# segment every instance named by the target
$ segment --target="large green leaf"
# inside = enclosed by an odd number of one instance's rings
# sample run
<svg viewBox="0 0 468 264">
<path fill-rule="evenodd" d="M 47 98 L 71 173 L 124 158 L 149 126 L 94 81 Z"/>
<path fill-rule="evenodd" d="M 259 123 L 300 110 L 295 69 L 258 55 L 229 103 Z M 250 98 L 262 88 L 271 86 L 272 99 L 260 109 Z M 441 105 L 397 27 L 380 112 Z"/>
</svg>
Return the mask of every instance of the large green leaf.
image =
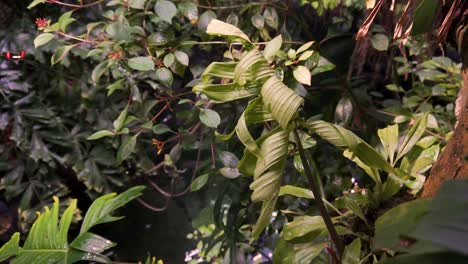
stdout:
<svg viewBox="0 0 468 264">
<path fill-rule="evenodd" d="M 409 236 L 422 240 L 429 241 L 436 244 L 465 255 L 468 256 L 468 224 L 468 180 L 452 180 L 445 183 L 439 190 L 434 198 L 428 214 L 423 217 L 419 225 L 414 228 Z"/>
<path fill-rule="evenodd" d="M 135 198 L 141 195 L 142 191 L 145 188 L 142 186 L 138 186 L 130 189 L 118 195 L 115 193 L 111 193 L 103 196 L 95 200 L 89 208 L 84 218 L 80 231 L 80 235 L 86 232 L 91 228 L 96 225 L 109 222 L 115 221 L 120 219 L 123 217 L 117 217 L 111 216 L 111 213 L 117 209 L 123 206 Z"/>
<path fill-rule="evenodd" d="M 265 105 L 271 112 L 273 116 L 283 129 L 286 129 L 293 116 L 297 113 L 299 108 L 303 103 L 303 99 L 285 85 L 276 77 L 272 76 L 266 81 L 262 87 L 261 92 L 262 97 Z"/>
<path fill-rule="evenodd" d="M 389 210 L 377 219 L 375 225 L 375 236 L 373 240 L 373 247 L 375 250 L 380 249 L 395 249 L 397 247 L 402 235 L 408 235 L 417 225 L 423 216 L 428 212 L 430 204 L 430 200 L 415 200 L 401 204 Z"/>
<path fill-rule="evenodd" d="M 395 175 L 400 175 L 400 173 L 396 170 L 372 147 L 360 138 L 350 131 L 340 126 L 318 120 L 319 121 L 307 121 L 305 126 L 327 141 L 339 148 L 347 150 L 353 154 L 353 155 L 345 154 L 346 157 L 354 161 L 354 156 L 355 156 L 363 163 L 371 168 L 380 169 Z M 367 172 L 377 181 L 379 181 L 376 174 Z"/>
<path fill-rule="evenodd" d="M 434 17 L 439 5 L 439 1 L 429 0 L 419 0 L 419 3 L 414 13 L 413 23 L 411 31 L 411 35 L 415 36 L 430 31 L 432 26 L 434 22 Z"/>
<path fill-rule="evenodd" d="M 97 235 L 87 232 L 92 227 L 97 224 L 121 219 L 109 215 L 115 210 L 140 195 L 144 187 L 141 186 L 132 188 L 118 196 L 114 193 L 99 198 L 92 204 L 87 213 L 80 232 L 80 235 L 68 245 L 68 233 L 70 225 L 77 207 L 77 200 L 72 200 L 59 221 L 59 202 L 58 198 L 54 197 L 54 204 L 50 210 L 47 206 L 44 212 L 40 214 L 34 223 L 22 248 L 19 245 L 19 233 L 15 233 L 12 237 L 0 250 L 0 262 L 11 257 L 15 257 L 10 263 L 17 264 L 44 263 L 62 263 L 66 264 L 81 261 L 91 261 L 103 263 L 111 262 L 101 254 L 105 250 L 113 246 L 112 242 Z"/>
<path fill-rule="evenodd" d="M 269 200 L 278 194 L 284 169 L 285 162 L 287 155 L 287 147 L 289 142 L 288 137 L 288 133 L 285 131 L 280 129 L 276 129 L 263 141 L 260 147 L 260 156 L 257 161 L 254 173 L 254 182 L 249 186 L 253 190 L 252 199 L 254 201 L 262 201 Z"/>
<path fill-rule="evenodd" d="M 295 238 L 304 236 L 312 232 L 317 232 L 317 235 L 326 228 L 325 224 L 321 216 L 298 216 L 291 222 L 285 225 L 283 229 L 283 235 L 282 237 L 286 240 L 291 240 Z"/>
<path fill-rule="evenodd" d="M 196 85 L 193 89 L 194 92 L 201 92 L 207 96 L 211 99 L 218 103 L 223 103 L 232 101 L 253 96 L 257 95 L 260 89 L 256 85 L 252 85 L 245 87 L 240 86 L 236 83 L 220 84 L 206 84 L 202 83 Z"/>
<path fill-rule="evenodd" d="M 237 64 L 234 70 L 234 81 L 243 87 L 248 80 L 247 73 L 251 70 L 251 74 L 250 78 L 255 78 L 256 81 L 260 81 L 264 79 L 273 75 L 274 73 L 273 69 L 269 66 L 264 57 L 257 49 L 253 49 L 245 54 L 242 58 Z"/>
</svg>

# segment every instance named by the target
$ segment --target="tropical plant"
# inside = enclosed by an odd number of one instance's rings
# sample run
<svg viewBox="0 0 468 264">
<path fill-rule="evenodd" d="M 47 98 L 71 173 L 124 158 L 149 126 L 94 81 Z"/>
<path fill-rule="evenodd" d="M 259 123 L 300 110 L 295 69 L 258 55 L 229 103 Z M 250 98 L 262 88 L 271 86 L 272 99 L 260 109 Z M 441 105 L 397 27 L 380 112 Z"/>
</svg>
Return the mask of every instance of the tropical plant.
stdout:
<svg viewBox="0 0 468 264">
<path fill-rule="evenodd" d="M 20 237 L 20 233 L 15 233 L 7 243 L 3 245 L 0 251 L 0 261 L 14 257 L 11 263 L 75 263 L 79 261 L 90 261 L 102 263 L 110 263 L 110 260 L 101 253 L 116 245 L 107 239 L 91 232 L 90 229 L 96 225 L 116 221 L 123 217 L 112 216 L 113 211 L 123 206 L 140 195 L 144 187 L 140 186 L 131 188 L 121 194 L 111 193 L 96 199 L 89 208 L 85 216 L 78 235 L 70 243 L 68 242 L 69 228 L 77 209 L 77 200 L 72 200 L 70 204 L 63 213 L 59 222 L 59 199 L 55 196 L 53 206 L 50 210 L 47 206 L 43 213 L 39 214 L 30 231 L 22 247 L 19 245 Z"/>
</svg>

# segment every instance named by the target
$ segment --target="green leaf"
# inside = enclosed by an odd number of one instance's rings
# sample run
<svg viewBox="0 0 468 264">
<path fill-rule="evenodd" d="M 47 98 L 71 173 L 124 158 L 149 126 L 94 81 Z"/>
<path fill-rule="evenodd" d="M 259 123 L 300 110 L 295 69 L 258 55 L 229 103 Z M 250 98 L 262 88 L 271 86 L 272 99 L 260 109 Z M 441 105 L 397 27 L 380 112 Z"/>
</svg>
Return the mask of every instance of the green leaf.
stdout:
<svg viewBox="0 0 468 264">
<path fill-rule="evenodd" d="M 173 81 L 173 76 L 172 72 L 168 69 L 163 67 L 164 68 L 161 68 L 157 69 L 155 75 L 157 80 L 162 83 L 166 85 L 172 85 Z"/>
<path fill-rule="evenodd" d="M 34 45 L 36 48 L 40 46 L 44 45 L 51 41 L 53 38 L 54 40 L 55 35 L 51 33 L 43 33 L 39 35 L 34 39 Z"/>
<path fill-rule="evenodd" d="M 274 73 L 273 69 L 269 66 L 264 57 L 257 49 L 253 49 L 245 54 L 235 67 L 234 74 L 234 81 L 240 85 L 240 86 L 244 86 L 249 80 L 255 79 L 256 81 L 260 81 L 273 75 Z M 255 68 L 254 74 L 249 75 L 249 71 Z"/>
<path fill-rule="evenodd" d="M 304 66 L 297 66 L 293 71 L 293 75 L 296 80 L 301 83 L 307 85 L 311 86 L 311 74 L 309 70 Z"/>
<path fill-rule="evenodd" d="M 135 148 L 138 135 L 138 134 L 131 137 L 127 137 L 121 144 L 117 152 L 117 163 L 119 164 L 123 161 L 128 158 L 130 154 L 134 151 Z"/>
<path fill-rule="evenodd" d="M 252 231 L 252 236 L 254 240 L 258 239 L 258 238 L 263 231 L 270 223 L 271 216 L 275 208 L 275 207 L 277 200 L 277 196 L 275 196 L 271 199 L 263 202 L 262 207 L 259 218 L 258 219 Z"/>
<path fill-rule="evenodd" d="M 424 133 L 427 126 L 428 114 L 426 113 L 419 119 L 416 122 L 411 128 L 406 135 L 402 143 L 398 145 L 397 156 L 395 160 L 395 162 L 396 162 L 412 149 L 413 147 L 419 140 Z"/>
<path fill-rule="evenodd" d="M 367 224 L 367 220 L 363 212 L 358 203 L 354 200 L 346 196 L 343 198 L 345 206 L 363 221 Z"/>
<path fill-rule="evenodd" d="M 371 168 L 377 169 L 381 169 L 395 175 L 399 174 L 377 151 L 350 131 L 342 127 L 325 122 L 320 120 L 316 121 L 306 121 L 306 126 L 315 133 L 332 144 L 339 148 L 348 149 L 353 155 L 345 155 L 348 159 L 354 160 L 355 156 L 363 163 Z M 373 179 L 377 181 L 379 179 Z"/>
<path fill-rule="evenodd" d="M 344 251 L 342 259 L 342 263 L 349 264 L 360 264 L 361 246 L 361 242 L 360 238 L 355 238 L 351 244 L 347 245 Z"/>
<path fill-rule="evenodd" d="M 262 201 L 269 200 L 278 194 L 281 184 L 281 179 L 284 171 L 284 167 L 287 154 L 287 147 L 289 143 L 289 133 L 279 128 L 270 132 L 263 141 L 260 146 L 260 156 L 257 162 L 254 174 L 254 181 L 249 188 L 253 190 L 252 199 L 254 201 Z"/>
<path fill-rule="evenodd" d="M 260 14 L 259 15 L 258 13 L 251 17 L 251 21 L 253 26 L 260 30 L 264 28 L 265 21 L 264 17 Z"/>
<path fill-rule="evenodd" d="M 12 235 L 12 236 L 9 241 L 4 244 L 0 249 L 0 261 L 3 261 L 12 256 L 18 255 L 21 251 L 21 248 L 19 247 L 20 235 L 20 234 L 21 233 L 17 232 Z"/>
<path fill-rule="evenodd" d="M 202 83 L 196 85 L 193 89 L 194 92 L 200 92 L 204 94 L 210 98 L 218 103 L 223 103 L 232 101 L 253 96 L 257 95 L 259 91 L 258 86 L 254 85 L 245 86 L 243 90 L 237 83 L 219 84 L 206 84 Z"/>
<path fill-rule="evenodd" d="M 384 34 L 379 34 L 376 34 L 371 37 L 371 43 L 374 48 L 379 51 L 385 51 L 388 49 L 389 45 L 389 38 Z"/>
<path fill-rule="evenodd" d="M 238 28 L 232 25 L 216 19 L 212 19 L 210 23 L 208 25 L 206 33 L 210 35 L 215 35 L 231 37 L 235 38 L 239 38 L 250 43 L 250 41 L 249 37 Z"/>
<path fill-rule="evenodd" d="M 189 57 L 185 52 L 181 51 L 175 51 L 174 53 L 175 57 L 179 63 L 180 63 L 185 66 L 189 66 Z"/>
<path fill-rule="evenodd" d="M 114 130 L 117 132 L 119 132 L 123 127 L 128 114 L 128 106 L 126 106 L 119 115 L 118 117 L 113 123 Z"/>
<path fill-rule="evenodd" d="M 95 83 L 97 83 L 100 78 L 109 67 L 109 62 L 110 61 L 106 60 L 102 62 L 95 67 L 92 73 L 92 81 Z"/>
<path fill-rule="evenodd" d="M 131 8 L 138 9 L 143 9 L 145 8 L 145 4 L 146 0 L 129 0 L 128 3 L 128 4 Z"/>
<path fill-rule="evenodd" d="M 136 58 L 129 59 L 128 64 L 129 67 L 136 70 L 143 71 L 147 71 L 154 70 L 154 64 L 153 60 L 149 57 L 134 57 Z"/>
<path fill-rule="evenodd" d="M 267 6 L 264 11 L 263 16 L 265 20 L 266 24 L 274 29 L 278 29 L 278 22 L 279 20 L 277 11 L 273 7 Z"/>
<path fill-rule="evenodd" d="M 310 58 L 314 53 L 314 51 L 307 51 L 303 53 L 299 56 L 298 61 L 304 61 Z"/>
<path fill-rule="evenodd" d="M 277 77 L 273 76 L 267 80 L 262 87 L 261 92 L 262 97 L 265 105 L 271 112 L 273 116 L 283 129 L 286 129 L 293 116 L 297 113 L 299 108 L 303 103 L 303 99 L 300 97 L 285 85 L 284 85 Z"/>
<path fill-rule="evenodd" d="M 316 232 L 318 233 L 325 229 L 325 224 L 321 216 L 300 216 L 295 218 L 292 222 L 286 224 L 283 229 L 283 238 L 286 240 L 291 240 L 295 238 L 301 237 L 308 234 L 312 232 Z"/>
<path fill-rule="evenodd" d="M 31 9 L 37 5 L 41 4 L 46 3 L 47 0 L 35 0 L 33 1 L 28 5 L 27 9 Z"/>
<path fill-rule="evenodd" d="M 378 135 L 382 144 L 383 144 L 385 151 L 386 149 L 387 156 L 390 162 L 390 164 L 394 164 L 394 157 L 395 153 L 398 143 L 399 133 L 398 128 L 398 124 L 394 124 L 396 125 L 389 126 L 383 129 L 379 129 L 378 131 Z"/>
<path fill-rule="evenodd" d="M 51 59 L 51 64 L 53 65 L 59 62 L 65 58 L 68 54 L 72 48 L 76 47 L 79 44 L 74 44 L 72 45 L 68 45 L 59 47 L 54 54 Z"/>
<path fill-rule="evenodd" d="M 220 116 L 219 115 L 216 111 L 209 109 L 201 109 L 199 114 L 199 118 L 201 122 L 205 124 L 207 127 L 216 128 L 220 124 L 221 120 Z"/>
<path fill-rule="evenodd" d="M 110 248 L 115 246 L 116 244 L 109 240 L 98 235 L 88 232 L 86 232 L 77 237 L 70 245 L 72 248 L 86 252 L 95 253 L 95 254 L 99 254 Z"/>
<path fill-rule="evenodd" d="M 75 19 L 71 17 L 71 16 L 73 12 L 74 11 L 70 11 L 65 13 L 60 17 L 58 22 L 60 26 L 60 30 L 63 32 L 66 32 L 66 30 L 69 24 L 75 21 Z"/>
<path fill-rule="evenodd" d="M 415 200 L 401 204 L 389 210 L 375 221 L 375 235 L 373 241 L 373 248 L 376 250 L 385 248 L 390 249 L 397 247 L 401 236 L 403 235 L 407 236 L 418 224 L 423 216 L 429 211 L 430 201 L 428 200 Z"/>
<path fill-rule="evenodd" d="M 159 124 L 158 124 L 153 127 L 152 130 L 154 134 L 159 135 L 169 132 L 173 131 L 165 124 L 161 124 L 163 123 Z"/>
<path fill-rule="evenodd" d="M 164 56 L 163 62 L 166 67 L 170 67 L 174 62 L 175 61 L 175 57 L 173 53 L 169 53 Z"/>
<path fill-rule="evenodd" d="M 199 176 L 192 182 L 191 187 L 191 191 L 194 192 L 200 190 L 207 182 L 209 178 L 209 174 L 204 174 L 200 176 Z"/>
<path fill-rule="evenodd" d="M 264 51 L 265 58 L 269 61 L 272 61 L 280 49 L 282 45 L 282 37 L 283 36 L 279 35 L 273 39 L 266 44 Z"/>
<path fill-rule="evenodd" d="M 210 22 L 214 19 L 216 19 L 216 13 L 211 10 L 208 10 L 204 12 L 200 17 L 197 24 L 198 29 L 203 30 L 203 31 L 206 30 Z"/>
<path fill-rule="evenodd" d="M 116 90 L 120 90 L 123 89 L 123 84 L 125 80 L 126 79 L 120 79 L 115 82 L 107 87 L 108 92 L 107 95 L 108 96 L 112 95 Z"/>
<path fill-rule="evenodd" d="M 466 222 L 468 218 L 468 210 L 466 210 L 468 203 L 468 180 L 463 179 L 451 180 L 446 182 L 441 186 L 433 200 L 429 213 L 423 217 L 418 225 L 412 229 L 409 236 L 420 240 L 429 241 L 443 247 L 467 256 L 468 254 L 468 249 L 466 246 L 468 242 L 468 230 Z"/>
<path fill-rule="evenodd" d="M 177 13 L 177 9 L 175 5 L 170 1 L 164 0 L 158 0 L 158 1 L 155 6 L 155 11 L 161 19 L 168 22 L 168 23 L 172 23 L 172 19 Z"/>
<path fill-rule="evenodd" d="M 240 173 L 238 169 L 236 168 L 229 167 L 226 167 L 219 169 L 219 171 L 221 174 L 223 176 L 230 179 L 234 179 L 240 176 Z"/>
<path fill-rule="evenodd" d="M 310 41 L 304 44 L 296 51 L 297 53 L 298 54 L 299 54 L 309 49 L 315 42 L 314 41 Z"/>
<path fill-rule="evenodd" d="M 182 2 L 178 4 L 178 8 L 181 13 L 188 19 L 193 23 L 197 21 L 198 19 L 198 9 L 196 5 L 194 3 L 190 2 Z"/>
<path fill-rule="evenodd" d="M 94 226 L 100 224 L 109 222 L 116 221 L 123 217 L 115 217 L 111 215 L 112 212 L 121 207 L 142 194 L 142 192 L 145 187 L 143 186 L 136 186 L 118 195 L 116 193 L 112 193 L 102 196 L 94 201 L 89 208 L 84 218 L 80 231 L 80 235 L 81 235 L 87 232 Z"/>
<path fill-rule="evenodd" d="M 433 24 L 435 15 L 439 5 L 439 1 L 427 0 L 420 0 L 418 5 L 414 13 L 412 29 L 411 30 L 411 35 L 414 36 L 430 31 Z"/>
<path fill-rule="evenodd" d="M 94 140 L 99 139 L 103 137 L 112 136 L 114 136 L 114 132 L 107 130 L 102 130 L 97 132 L 96 132 L 87 138 L 87 140 Z"/>
<path fill-rule="evenodd" d="M 288 195 L 292 195 L 299 198 L 303 198 L 314 199 L 314 196 L 312 191 L 307 189 L 290 185 L 286 185 L 281 187 L 279 192 L 278 196 Z"/>
<path fill-rule="evenodd" d="M 128 21 L 124 16 L 120 16 L 117 21 L 112 23 L 107 26 L 105 30 L 109 37 L 118 41 L 128 41 L 131 39 L 130 26 L 130 25 Z"/>
</svg>

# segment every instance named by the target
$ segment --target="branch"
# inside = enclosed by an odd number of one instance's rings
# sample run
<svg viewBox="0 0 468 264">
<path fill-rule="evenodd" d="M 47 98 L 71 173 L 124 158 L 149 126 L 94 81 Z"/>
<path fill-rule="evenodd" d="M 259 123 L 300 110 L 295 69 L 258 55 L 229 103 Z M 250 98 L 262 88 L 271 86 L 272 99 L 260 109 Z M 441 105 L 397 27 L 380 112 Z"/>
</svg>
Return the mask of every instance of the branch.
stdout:
<svg viewBox="0 0 468 264">
<path fill-rule="evenodd" d="M 313 176 L 309 163 L 306 157 L 306 154 L 304 150 L 298 133 L 296 129 L 293 130 L 295 139 L 298 149 L 301 160 L 303 164 L 304 170 L 309 182 L 311 189 L 313 193 L 321 215 L 332 240 L 336 247 L 338 256 L 341 257 L 343 252 L 343 244 L 334 226 L 330 216 L 326 208 L 324 203 L 321 198 L 321 194 L 320 189 L 316 180 Z"/>
</svg>

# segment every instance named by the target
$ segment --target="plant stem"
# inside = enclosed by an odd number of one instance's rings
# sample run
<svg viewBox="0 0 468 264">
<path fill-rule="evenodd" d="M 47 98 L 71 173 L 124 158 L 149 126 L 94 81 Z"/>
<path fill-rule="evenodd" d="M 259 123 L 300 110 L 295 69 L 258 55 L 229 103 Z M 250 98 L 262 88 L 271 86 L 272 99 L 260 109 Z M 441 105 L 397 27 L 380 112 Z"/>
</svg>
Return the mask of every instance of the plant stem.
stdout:
<svg viewBox="0 0 468 264">
<path fill-rule="evenodd" d="M 327 229 L 336 248 L 337 252 L 339 258 L 341 258 L 343 250 L 343 245 L 333 224 L 330 216 L 326 208 L 324 203 L 321 198 L 321 194 L 320 189 L 316 180 L 313 176 L 311 168 L 307 159 L 306 154 L 304 150 L 298 133 L 296 129 L 293 130 L 295 139 L 298 149 L 301 160 L 303 164 L 304 170 L 309 182 L 310 186 L 315 198 L 315 200 L 319 208 L 320 213 L 323 219 Z"/>
</svg>

